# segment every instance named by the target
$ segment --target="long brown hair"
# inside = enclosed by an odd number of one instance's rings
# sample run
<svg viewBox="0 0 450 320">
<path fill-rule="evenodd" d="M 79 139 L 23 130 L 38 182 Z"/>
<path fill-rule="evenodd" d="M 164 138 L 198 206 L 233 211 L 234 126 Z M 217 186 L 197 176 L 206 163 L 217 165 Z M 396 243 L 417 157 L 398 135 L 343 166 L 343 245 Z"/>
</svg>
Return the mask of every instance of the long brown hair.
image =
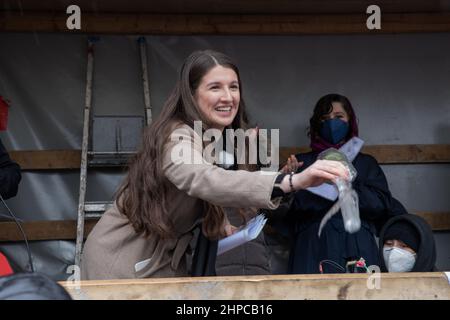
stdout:
<svg viewBox="0 0 450 320">
<path fill-rule="evenodd" d="M 204 75 L 215 66 L 219 65 L 234 70 L 237 74 L 241 99 L 237 113 L 232 123 L 228 128 L 235 129 L 241 128 L 245 130 L 248 126 L 248 120 L 242 95 L 242 86 L 238 68 L 228 56 L 218 52 L 208 50 L 193 52 L 183 64 L 175 87 L 165 103 L 161 112 L 151 125 L 144 130 L 142 141 L 139 150 L 130 163 L 128 173 L 116 194 L 116 202 L 120 212 L 127 216 L 136 232 L 147 235 L 155 233 L 164 238 L 174 236 L 174 226 L 167 213 L 167 195 L 169 183 L 162 169 L 163 149 L 174 129 L 181 123 L 186 124 L 193 128 L 195 121 L 200 120 L 207 123 L 194 98 L 195 93 Z M 225 214 L 222 208 L 205 202 L 205 215 L 203 223 L 203 232 L 209 238 L 214 239 L 223 235 L 223 225 Z"/>
</svg>

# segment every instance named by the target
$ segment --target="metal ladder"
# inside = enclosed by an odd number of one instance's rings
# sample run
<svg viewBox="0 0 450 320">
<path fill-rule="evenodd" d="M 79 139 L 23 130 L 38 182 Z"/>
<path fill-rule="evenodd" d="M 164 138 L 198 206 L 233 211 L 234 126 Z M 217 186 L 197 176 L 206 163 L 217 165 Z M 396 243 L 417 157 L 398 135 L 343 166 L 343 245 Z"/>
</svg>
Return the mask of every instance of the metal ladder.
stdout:
<svg viewBox="0 0 450 320">
<path fill-rule="evenodd" d="M 80 266 L 81 262 L 81 257 L 84 239 L 84 228 L 85 220 L 91 218 L 99 218 L 112 204 L 112 202 L 102 201 L 90 202 L 86 202 L 87 178 L 87 171 L 89 167 L 100 166 L 124 166 L 127 162 L 130 156 L 137 151 L 129 148 L 124 148 L 122 138 L 123 132 L 122 128 L 128 124 L 128 128 L 135 128 L 136 123 L 141 122 L 143 117 L 135 116 L 104 116 L 96 117 L 93 115 L 92 102 L 93 78 L 94 68 L 94 44 L 100 39 L 93 37 L 88 37 L 86 89 L 83 124 L 83 134 L 81 155 L 80 176 L 76 243 L 75 252 L 75 265 Z M 145 112 L 144 111 L 145 125 L 149 125 L 152 120 L 152 111 L 150 103 L 150 97 L 148 73 L 147 58 L 147 45 L 144 37 L 140 37 L 137 41 L 139 46 L 140 59 L 141 65 Z M 109 141 L 106 145 L 111 150 L 105 151 L 97 150 L 105 147 L 105 142 L 102 144 L 95 143 L 103 136 L 111 137 L 111 130 L 102 130 L 102 128 L 110 129 L 112 126 L 115 130 L 113 132 L 115 139 Z"/>
</svg>

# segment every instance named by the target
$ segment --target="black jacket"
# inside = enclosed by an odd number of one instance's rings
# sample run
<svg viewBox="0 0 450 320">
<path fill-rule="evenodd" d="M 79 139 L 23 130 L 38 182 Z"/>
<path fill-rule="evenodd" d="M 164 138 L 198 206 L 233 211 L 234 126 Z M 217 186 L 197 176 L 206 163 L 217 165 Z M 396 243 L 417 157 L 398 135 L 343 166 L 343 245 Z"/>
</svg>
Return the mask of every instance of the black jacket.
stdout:
<svg viewBox="0 0 450 320">
<path fill-rule="evenodd" d="M 385 240 L 385 234 L 387 229 L 394 223 L 403 220 L 412 224 L 417 231 L 420 237 L 419 247 L 416 253 L 416 262 L 411 272 L 428 272 L 435 271 L 436 253 L 436 247 L 433 233 L 427 222 L 419 216 L 411 214 L 407 214 L 405 215 L 397 216 L 390 219 L 384 226 L 380 233 L 379 242 L 380 267 L 382 272 L 387 272 L 383 256 L 383 247 Z"/>
<path fill-rule="evenodd" d="M 344 267 L 348 261 L 364 258 L 368 266 L 373 265 L 379 265 L 378 248 L 374 236 L 377 232 L 377 227 L 382 225 L 388 219 L 391 208 L 391 196 L 385 176 L 381 168 L 373 156 L 359 153 L 352 163 L 357 171 L 357 176 L 352 186 L 358 194 L 362 229 L 353 234 L 347 233 L 344 228 L 342 216 L 339 212 L 332 217 L 324 227 L 320 239 L 318 235 L 319 226 L 323 217 L 333 204 L 333 202 L 305 190 L 296 192 L 294 200 L 287 215 L 284 219 L 285 232 L 287 226 L 292 237 L 292 243 L 289 262 L 289 273 L 319 273 L 319 263 L 323 260 L 331 260 Z M 315 162 L 318 153 L 310 152 L 303 154 L 296 154 L 297 159 L 304 162 L 303 166 L 299 168 L 300 172 Z M 341 270 L 328 264 L 323 264 L 323 273 L 339 273 Z"/>
<path fill-rule="evenodd" d="M 0 139 L 0 193 L 3 198 L 6 199 L 13 197 L 17 194 L 18 188 L 19 183 L 21 179 L 21 170 L 19 165 L 11 160 Z"/>
<path fill-rule="evenodd" d="M 262 275 L 271 273 L 269 252 L 268 254 L 263 231 L 261 232 L 256 239 L 245 243 L 218 256 L 216 262 L 216 274 L 219 276 L 244 275 Z M 234 208 L 224 208 L 230 223 L 235 226 L 241 226 L 244 222 L 242 218 L 238 213 L 238 210 Z"/>
</svg>

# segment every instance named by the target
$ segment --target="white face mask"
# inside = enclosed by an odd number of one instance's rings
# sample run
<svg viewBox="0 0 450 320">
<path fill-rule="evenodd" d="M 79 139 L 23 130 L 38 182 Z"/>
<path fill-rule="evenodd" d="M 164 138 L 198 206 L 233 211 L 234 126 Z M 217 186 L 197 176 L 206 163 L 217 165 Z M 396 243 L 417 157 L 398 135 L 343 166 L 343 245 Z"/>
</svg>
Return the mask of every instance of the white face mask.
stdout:
<svg viewBox="0 0 450 320">
<path fill-rule="evenodd" d="M 408 272 L 412 270 L 416 261 L 416 255 L 404 249 L 396 247 L 392 247 L 384 246 L 383 251 L 383 255 L 386 266 L 389 272 Z"/>
</svg>

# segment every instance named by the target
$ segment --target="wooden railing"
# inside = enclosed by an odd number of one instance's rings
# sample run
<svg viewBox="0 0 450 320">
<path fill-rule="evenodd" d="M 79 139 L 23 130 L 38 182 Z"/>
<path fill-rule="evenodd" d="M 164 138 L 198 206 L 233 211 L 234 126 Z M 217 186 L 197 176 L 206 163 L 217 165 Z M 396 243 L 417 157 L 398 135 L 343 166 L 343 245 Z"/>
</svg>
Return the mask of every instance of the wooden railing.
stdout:
<svg viewBox="0 0 450 320">
<path fill-rule="evenodd" d="M 437 164 L 450 163 L 450 145 L 444 144 L 437 144 L 435 145 L 379 145 L 365 146 L 362 151 L 372 155 L 377 159 L 380 164 Z M 80 167 L 80 150 L 46 150 L 44 151 L 11 151 L 10 154 L 13 159 L 18 162 L 24 171 L 49 170 L 78 170 Z M 76 236 L 76 221 L 71 220 L 55 221 L 27 221 L 23 223 L 24 229 L 30 241 L 49 240 L 73 240 Z M 450 230 L 450 212 L 413 212 L 424 218 L 430 225 L 434 231 L 446 231 Z M 22 241 L 23 239 L 16 225 L 12 222 L 0 222 L 0 241 Z M 280 162 L 282 163 L 291 154 L 308 151 L 308 147 L 285 147 L 280 149 Z M 86 237 L 97 221 L 97 220 L 86 220 L 85 231 Z"/>
<path fill-rule="evenodd" d="M 242 299 L 251 300 L 320 300 L 324 299 L 337 300 L 368 300 L 372 299 L 395 300 L 417 299 L 422 300 L 450 300 L 449 282 L 444 272 L 431 272 L 429 273 L 406 273 L 358 274 L 290 275 L 207 277 L 115 280 L 83 281 L 77 283 L 61 282 L 74 299 L 123 300 L 151 299 L 204 300 L 214 299 L 223 300 L 238 300 Z"/>
<path fill-rule="evenodd" d="M 56 240 L 75 240 L 76 236 L 76 229 L 77 225 L 76 220 L 51 220 L 47 221 L 26 221 L 21 223 L 29 241 Z M 450 230 L 450 212 L 417 212 L 413 213 L 418 215 L 426 220 L 434 231 L 446 231 Z M 23 237 L 17 226 L 14 222 L 0 222 L 0 242 L 8 242 L 23 241 Z M 86 219 L 84 235 L 86 238 L 90 232 L 98 221 L 98 219 Z"/>
<path fill-rule="evenodd" d="M 356 14 L 218 14 L 211 15 L 205 14 L 140 14 L 93 13 L 85 12 L 82 17 L 83 25 L 81 30 L 69 30 L 66 25 L 67 16 L 64 12 L 56 13 L 20 11 L 22 12 L 8 12 L 0 16 L 0 32 L 44 32 L 49 33 L 62 32 L 96 34 L 134 34 L 187 35 L 197 34 L 210 35 L 291 35 L 314 34 L 374 34 L 436 32 L 450 32 L 450 13 L 446 12 L 439 13 L 382 13 L 382 29 L 369 30 L 366 25 L 367 15 L 363 12 Z"/>
<path fill-rule="evenodd" d="M 380 164 L 400 164 L 439 163 L 450 163 L 450 144 L 443 144 L 421 145 L 417 144 L 415 145 L 373 145 L 363 147 L 362 152 L 369 154 L 375 157 Z M 20 164 L 22 170 L 51 170 L 74 169 L 79 169 L 81 160 L 81 150 L 46 150 L 38 151 L 34 150 L 32 151 L 10 151 L 11 158 Z M 280 157 L 280 164 L 284 162 L 290 154 L 309 151 L 309 147 L 281 147 L 279 155 Z"/>
</svg>

